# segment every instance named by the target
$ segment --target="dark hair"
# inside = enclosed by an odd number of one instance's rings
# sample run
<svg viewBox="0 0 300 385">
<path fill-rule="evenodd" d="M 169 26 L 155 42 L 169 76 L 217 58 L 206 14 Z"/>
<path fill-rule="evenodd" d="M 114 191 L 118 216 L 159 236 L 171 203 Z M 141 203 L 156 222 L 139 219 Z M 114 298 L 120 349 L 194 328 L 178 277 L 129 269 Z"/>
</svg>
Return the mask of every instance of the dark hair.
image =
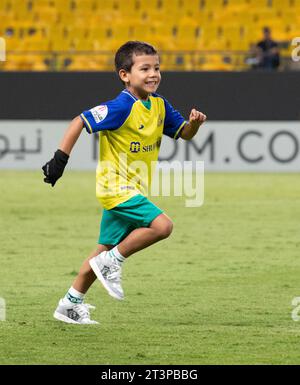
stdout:
<svg viewBox="0 0 300 385">
<path fill-rule="evenodd" d="M 127 72 L 130 72 L 133 65 L 133 54 L 138 55 L 143 55 L 141 54 L 150 55 L 154 55 L 158 54 L 155 48 L 151 45 L 145 42 L 139 41 L 128 41 L 120 47 L 116 53 L 115 58 L 115 68 L 118 74 L 121 69 L 123 69 Z"/>
</svg>

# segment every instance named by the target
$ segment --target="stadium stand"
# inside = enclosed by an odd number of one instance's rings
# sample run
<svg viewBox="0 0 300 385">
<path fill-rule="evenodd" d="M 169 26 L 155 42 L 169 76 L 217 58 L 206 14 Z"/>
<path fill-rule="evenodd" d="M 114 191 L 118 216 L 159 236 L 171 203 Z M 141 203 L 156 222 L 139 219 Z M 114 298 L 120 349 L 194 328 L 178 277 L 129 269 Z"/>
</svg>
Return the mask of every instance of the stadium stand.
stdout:
<svg viewBox="0 0 300 385">
<path fill-rule="evenodd" d="M 0 0 L 0 37 L 5 37 L 7 49 L 7 61 L 0 64 L 0 70 L 113 70 L 113 53 L 121 44 L 128 40 L 143 40 L 151 42 L 161 51 L 162 70 L 244 70 L 250 68 L 245 60 L 251 48 L 261 37 L 261 30 L 266 25 L 271 28 L 274 39 L 280 42 L 282 56 L 290 57 L 290 43 L 293 37 L 300 36 L 300 0 L 23 0 Z"/>
</svg>

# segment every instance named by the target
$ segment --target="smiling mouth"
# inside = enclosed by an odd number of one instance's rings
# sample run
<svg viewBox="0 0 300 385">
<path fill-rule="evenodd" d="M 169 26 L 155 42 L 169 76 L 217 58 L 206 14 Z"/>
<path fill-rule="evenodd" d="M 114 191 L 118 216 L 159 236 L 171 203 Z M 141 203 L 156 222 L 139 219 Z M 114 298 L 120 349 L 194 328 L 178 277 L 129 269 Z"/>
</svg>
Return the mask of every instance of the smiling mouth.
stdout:
<svg viewBox="0 0 300 385">
<path fill-rule="evenodd" d="M 157 81 L 149 81 L 151 82 L 146 82 L 146 85 L 152 85 L 153 86 L 157 84 Z"/>
</svg>

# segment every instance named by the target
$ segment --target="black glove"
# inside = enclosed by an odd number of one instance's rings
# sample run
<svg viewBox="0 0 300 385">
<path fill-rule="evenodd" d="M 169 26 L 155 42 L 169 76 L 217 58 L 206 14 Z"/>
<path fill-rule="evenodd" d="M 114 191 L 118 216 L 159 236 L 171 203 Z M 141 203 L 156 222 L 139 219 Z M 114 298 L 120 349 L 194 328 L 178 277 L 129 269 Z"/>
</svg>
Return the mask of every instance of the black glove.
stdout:
<svg viewBox="0 0 300 385">
<path fill-rule="evenodd" d="M 53 188 L 56 182 L 62 175 L 67 164 L 69 157 L 69 155 L 58 149 L 55 153 L 53 158 L 42 167 L 42 169 L 46 178 L 44 178 L 44 183 L 50 183 Z"/>
</svg>

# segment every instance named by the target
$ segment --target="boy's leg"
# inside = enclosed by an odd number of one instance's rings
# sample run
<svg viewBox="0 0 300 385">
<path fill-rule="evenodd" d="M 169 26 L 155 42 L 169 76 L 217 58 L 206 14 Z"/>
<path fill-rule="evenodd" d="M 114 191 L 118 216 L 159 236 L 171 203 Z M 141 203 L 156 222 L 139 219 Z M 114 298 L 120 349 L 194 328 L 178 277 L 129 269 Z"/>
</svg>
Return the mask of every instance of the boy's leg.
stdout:
<svg viewBox="0 0 300 385">
<path fill-rule="evenodd" d="M 124 240 L 120 242 L 118 246 L 118 250 L 125 259 L 134 253 L 143 249 L 161 240 L 167 238 L 171 234 L 173 227 L 172 221 L 170 219 L 166 214 L 161 214 L 154 219 L 151 223 L 149 227 L 144 227 L 133 230 Z"/>
<path fill-rule="evenodd" d="M 124 293 L 121 284 L 121 266 L 123 261 L 132 254 L 149 246 L 160 240 L 166 238 L 171 234 L 173 225 L 170 219 L 164 214 L 160 214 L 151 222 L 149 227 L 143 227 L 133 230 L 116 246 L 108 252 L 103 252 L 90 260 L 90 264 L 97 277 L 111 296 L 119 300 L 124 299 Z"/>
<path fill-rule="evenodd" d="M 134 253 L 147 247 L 161 240 L 166 238 L 171 234 L 173 226 L 172 222 L 168 216 L 163 213 L 161 209 L 156 206 L 145 197 L 141 195 L 137 195 L 125 202 L 117 206 L 113 209 L 104 211 L 102 218 L 99 243 L 115 245 L 110 251 L 104 251 L 98 255 L 90 259 L 89 263 L 97 277 L 112 297 L 121 300 L 125 297 L 121 284 L 121 276 L 122 264 L 126 258 Z"/>
<path fill-rule="evenodd" d="M 92 258 L 100 254 L 101 252 L 110 250 L 114 246 L 98 244 L 97 247 L 83 263 L 77 276 L 72 285 L 74 289 L 83 294 L 85 294 L 96 279 L 96 276 L 90 266 L 89 261 Z"/>
<path fill-rule="evenodd" d="M 99 244 L 96 249 L 84 262 L 73 284 L 66 294 L 65 297 L 60 300 L 54 314 L 54 318 L 67 323 L 84 324 L 97 324 L 98 322 L 91 320 L 89 309 L 93 308 L 95 307 L 83 303 L 84 295 L 92 284 L 96 278 L 96 277 L 91 268 L 88 261 L 95 256 L 104 251 L 110 250 L 113 246 Z"/>
</svg>

